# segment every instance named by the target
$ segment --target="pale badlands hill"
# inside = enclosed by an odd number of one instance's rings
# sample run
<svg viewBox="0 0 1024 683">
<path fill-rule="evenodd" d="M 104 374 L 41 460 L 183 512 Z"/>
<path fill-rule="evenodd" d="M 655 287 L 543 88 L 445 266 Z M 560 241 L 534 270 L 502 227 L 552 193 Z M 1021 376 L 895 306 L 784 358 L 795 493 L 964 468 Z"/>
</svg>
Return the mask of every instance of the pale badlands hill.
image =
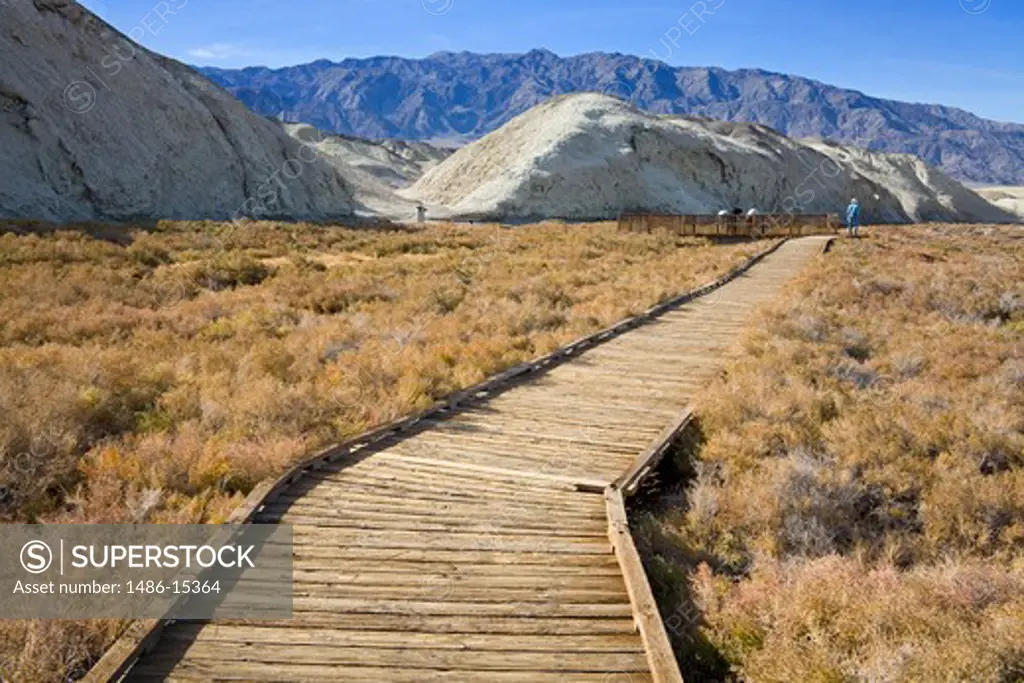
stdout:
<svg viewBox="0 0 1024 683">
<path fill-rule="evenodd" d="M 284 128 L 288 134 L 304 143 L 313 145 L 322 152 L 354 169 L 360 170 L 386 185 L 395 188 L 403 188 L 412 184 L 422 176 L 424 172 L 445 159 L 456 150 L 421 142 L 407 142 L 399 140 L 370 140 L 328 133 L 307 124 L 283 123 Z"/>
<path fill-rule="evenodd" d="M 978 194 L 997 206 L 1024 219 L 1024 187 L 1014 186 L 995 186 L 975 189 Z"/>
<path fill-rule="evenodd" d="M 891 222 L 930 220 L 957 221 L 1008 221 L 1011 216 L 913 156 L 880 154 L 824 143 L 795 141 L 759 125 L 647 114 L 620 100 L 599 94 L 559 96 L 522 114 L 498 130 L 465 147 L 429 171 L 404 195 L 417 200 L 447 207 L 452 216 L 469 219 L 612 218 L 625 211 L 656 211 L 674 213 L 707 213 L 737 207 L 768 212 L 840 212 L 852 197 L 860 199 L 869 220 Z"/>
<path fill-rule="evenodd" d="M 391 140 L 373 141 L 326 133 L 306 124 L 284 123 L 284 128 L 289 135 L 317 152 L 323 160 L 335 166 L 345 177 L 356 201 L 358 214 L 395 220 L 413 220 L 417 214 L 417 202 L 399 195 L 396 190 L 408 187 L 414 183 L 428 170 L 451 154 L 453 150 L 419 142 L 410 143 Z"/>
<path fill-rule="evenodd" d="M 257 115 L 190 68 L 139 47 L 78 4 L 67 0 L 4 0 L 0 10 L 0 216 L 65 221 L 87 219 L 229 218 L 241 215 L 328 218 L 352 214 L 355 204 L 341 171 L 286 134 L 278 124 Z"/>
</svg>

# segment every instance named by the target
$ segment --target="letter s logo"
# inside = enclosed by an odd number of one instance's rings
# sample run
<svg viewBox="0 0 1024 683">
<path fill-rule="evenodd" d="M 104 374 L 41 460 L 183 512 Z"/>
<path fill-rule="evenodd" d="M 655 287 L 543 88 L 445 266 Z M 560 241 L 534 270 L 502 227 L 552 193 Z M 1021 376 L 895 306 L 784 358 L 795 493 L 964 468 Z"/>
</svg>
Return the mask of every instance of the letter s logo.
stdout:
<svg viewBox="0 0 1024 683">
<path fill-rule="evenodd" d="M 28 572 L 32 574 L 39 574 L 47 570 L 50 566 L 52 562 L 52 552 L 47 544 L 41 541 L 35 540 L 25 544 L 21 550 L 20 558 L 23 568 Z"/>
</svg>

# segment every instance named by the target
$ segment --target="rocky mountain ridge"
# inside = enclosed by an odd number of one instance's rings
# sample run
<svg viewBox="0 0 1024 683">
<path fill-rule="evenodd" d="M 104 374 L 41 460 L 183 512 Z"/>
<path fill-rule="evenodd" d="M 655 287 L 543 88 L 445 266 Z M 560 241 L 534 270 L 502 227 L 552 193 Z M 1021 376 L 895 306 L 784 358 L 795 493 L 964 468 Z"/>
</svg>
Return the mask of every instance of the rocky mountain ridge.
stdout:
<svg viewBox="0 0 1024 683">
<path fill-rule="evenodd" d="M 656 60 L 621 54 L 592 53 L 563 58 L 543 49 L 521 54 L 438 53 L 424 59 L 378 57 L 332 62 L 325 60 L 279 69 L 256 67 L 233 70 L 202 67 L 201 71 L 260 114 L 311 124 L 323 130 L 362 137 L 414 140 L 472 141 L 498 128 L 517 115 L 555 95 L 588 91 L 614 95 L 654 114 L 691 114 L 717 119 L 763 124 L 791 137 L 825 138 L 875 151 L 911 153 L 959 180 L 1024 186 L 1024 125 L 991 121 L 956 108 L 881 99 L 806 78 L 753 69 L 732 71 L 713 67 L 673 67 Z"/>
</svg>

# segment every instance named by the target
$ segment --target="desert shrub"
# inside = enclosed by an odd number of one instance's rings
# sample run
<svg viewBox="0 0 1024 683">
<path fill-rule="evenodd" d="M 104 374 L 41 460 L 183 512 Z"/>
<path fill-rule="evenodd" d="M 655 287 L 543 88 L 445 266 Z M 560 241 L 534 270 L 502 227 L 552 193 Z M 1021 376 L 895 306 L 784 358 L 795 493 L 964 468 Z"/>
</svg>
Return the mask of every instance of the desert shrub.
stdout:
<svg viewBox="0 0 1024 683">
<path fill-rule="evenodd" d="M 171 263 L 173 259 L 169 251 L 161 244 L 159 239 L 149 235 L 137 236 L 126 250 L 133 260 L 142 265 L 150 268 L 154 268 Z"/>
<path fill-rule="evenodd" d="M 735 666 L 735 672 L 745 680 L 781 682 L 796 681 L 1016 681 L 1024 674 L 1024 576 L 1019 569 L 996 568 L 976 563 L 953 562 L 932 567 L 903 570 L 884 564 L 869 567 L 854 559 L 833 555 L 803 562 L 764 562 L 746 580 L 736 583 L 712 572 L 708 565 L 699 565 L 692 578 L 695 597 L 705 616 L 703 631 Z"/>
<path fill-rule="evenodd" d="M 1021 312 L 1013 303 L 1024 293 L 1024 245 L 1013 229 L 931 227 L 882 230 L 870 240 L 844 241 L 795 280 L 784 298 L 763 309 L 743 340 L 743 351 L 697 400 L 704 437 L 680 507 L 661 516 L 663 535 L 686 553 L 654 549 L 651 554 L 683 563 L 702 609 L 700 634 L 729 662 L 733 676 L 747 681 L 997 681 L 1020 680 L 1024 655 L 1021 616 L 1024 611 L 1024 466 L 1024 396 L 1020 376 Z"/>
<path fill-rule="evenodd" d="M 246 254 L 227 253 L 191 264 L 185 269 L 189 278 L 199 286 L 214 291 L 242 286 L 258 285 L 273 274 L 273 269 Z"/>
<path fill-rule="evenodd" d="M 0 679 L 7 681 L 72 681 L 81 679 L 88 670 L 90 659 L 96 651 L 113 638 L 122 625 L 112 621 L 71 621 L 52 620 L 28 622 L 0 621 L 0 641 L 4 647 L 4 658 L 0 660 Z"/>
<path fill-rule="evenodd" d="M 705 240 L 620 233 L 611 225 L 543 225 L 509 229 L 492 226 L 433 226 L 425 230 L 365 229 L 249 221 L 234 224 L 166 221 L 148 229 L 85 225 L 59 230 L 31 223 L 0 233 L 0 516 L 4 521 L 201 523 L 224 521 L 259 481 L 277 475 L 312 451 L 429 405 L 441 397 L 601 327 L 670 295 L 715 278 L 767 244 L 714 245 Z M 119 623 L 6 623 L 0 636 L 0 660 L 10 660 L 8 680 L 60 681 L 87 663 L 111 641 Z"/>
<path fill-rule="evenodd" d="M 394 298 L 395 293 L 377 283 L 352 281 L 347 279 L 324 281 L 321 286 L 313 287 L 311 291 L 302 298 L 301 305 L 312 312 L 323 315 L 332 315 L 342 313 L 362 303 L 372 303 L 385 302 Z"/>
</svg>

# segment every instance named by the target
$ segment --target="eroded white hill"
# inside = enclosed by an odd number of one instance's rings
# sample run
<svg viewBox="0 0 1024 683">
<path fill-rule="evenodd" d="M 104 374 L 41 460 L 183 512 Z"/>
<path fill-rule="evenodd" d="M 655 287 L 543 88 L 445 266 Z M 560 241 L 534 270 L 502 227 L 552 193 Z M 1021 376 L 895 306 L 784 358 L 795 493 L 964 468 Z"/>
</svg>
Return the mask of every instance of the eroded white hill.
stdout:
<svg viewBox="0 0 1024 683">
<path fill-rule="evenodd" d="M 405 195 L 417 200 L 448 207 L 453 216 L 463 218 L 521 220 L 556 217 L 571 219 L 610 218 L 628 210 L 674 213 L 711 213 L 736 207 L 767 212 L 840 212 L 852 197 L 860 199 L 868 220 L 891 222 L 915 220 L 1006 221 L 1012 217 L 944 175 L 908 155 L 883 155 L 816 142 L 806 143 L 790 139 L 762 126 L 676 116 L 654 117 L 606 95 L 586 94 L 557 97 L 526 112 L 491 134 L 463 148 L 425 174 Z"/>
<path fill-rule="evenodd" d="M 1004 210 L 1024 219 L 1024 187 L 1010 186 L 992 186 L 976 189 L 977 193 L 984 198 Z"/>
<path fill-rule="evenodd" d="M 326 133 L 306 124 L 284 123 L 284 128 L 289 135 L 317 152 L 323 160 L 332 165 L 345 177 L 352 192 L 358 213 L 396 220 L 411 220 L 415 218 L 417 202 L 399 195 L 396 190 L 411 186 L 427 171 L 452 153 L 452 149 L 434 146 L 427 143 L 390 140 L 374 141 Z M 435 207 L 435 214 L 441 212 Z"/>
</svg>

